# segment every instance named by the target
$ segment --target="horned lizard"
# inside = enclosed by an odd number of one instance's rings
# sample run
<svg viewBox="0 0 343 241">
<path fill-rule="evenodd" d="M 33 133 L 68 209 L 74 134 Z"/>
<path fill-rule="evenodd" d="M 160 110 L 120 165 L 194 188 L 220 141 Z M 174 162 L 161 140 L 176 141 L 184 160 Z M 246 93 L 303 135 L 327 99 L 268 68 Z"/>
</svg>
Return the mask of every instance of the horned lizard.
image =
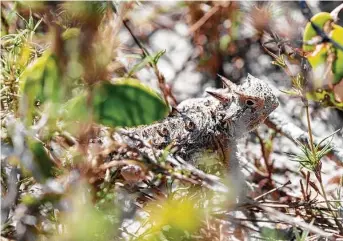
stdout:
<svg viewBox="0 0 343 241">
<path fill-rule="evenodd" d="M 195 164 L 197 160 L 205 152 L 211 151 L 218 156 L 218 160 L 222 161 L 227 164 L 229 171 L 234 179 L 241 177 L 236 176 L 239 171 L 239 165 L 236 159 L 236 140 L 240 138 L 245 134 L 256 128 L 259 124 L 263 122 L 272 111 L 277 108 L 279 104 L 277 99 L 268 85 L 260 79 L 256 78 L 249 74 L 242 85 L 237 85 L 225 78 L 221 77 L 226 88 L 207 91 L 207 96 L 199 98 L 188 99 L 180 103 L 169 117 L 150 125 L 127 129 L 128 132 L 151 144 L 154 150 L 147 147 L 139 147 L 139 142 L 131 140 L 131 144 L 135 145 L 144 153 L 150 156 L 156 156 L 155 151 L 161 151 L 168 146 L 174 146 L 176 150 L 173 154 L 178 155 L 187 161 Z"/>
</svg>

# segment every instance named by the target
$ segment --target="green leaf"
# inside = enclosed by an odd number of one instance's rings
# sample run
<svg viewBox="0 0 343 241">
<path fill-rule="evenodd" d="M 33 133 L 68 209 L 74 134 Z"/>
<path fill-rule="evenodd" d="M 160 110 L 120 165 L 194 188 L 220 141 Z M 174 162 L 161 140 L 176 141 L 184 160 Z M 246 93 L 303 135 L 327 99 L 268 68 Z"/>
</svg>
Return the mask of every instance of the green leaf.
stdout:
<svg viewBox="0 0 343 241">
<path fill-rule="evenodd" d="M 149 64 L 156 65 L 159 59 L 165 54 L 166 50 L 162 50 L 156 53 L 156 54 L 152 56 L 150 55 L 145 57 L 142 61 L 137 64 L 129 71 L 128 76 L 129 77 L 143 68 L 147 65 Z"/>
<path fill-rule="evenodd" d="M 32 140 L 28 140 L 28 146 L 33 156 L 32 163 L 27 162 L 23 162 L 25 165 L 25 169 L 26 167 L 30 171 L 37 181 L 43 183 L 47 180 L 46 179 L 53 176 L 53 166 L 54 166 L 51 160 L 47 154 L 42 144 L 42 143 L 39 142 L 31 139 Z"/>
<path fill-rule="evenodd" d="M 85 121 L 86 120 L 90 120 L 90 111 L 89 106 L 87 109 L 87 103 L 86 99 L 87 97 L 86 92 L 82 92 L 77 96 L 71 99 L 67 102 L 62 110 L 62 116 L 64 116 L 63 120 L 81 120 Z"/>
<path fill-rule="evenodd" d="M 328 139 L 331 137 L 334 138 L 332 137 L 342 129 L 338 129 L 326 137 L 321 140 L 318 144 L 317 146 L 321 146 L 322 144 L 323 143 Z M 327 143 L 331 144 L 332 140 L 332 139 Z"/>
<path fill-rule="evenodd" d="M 59 81 L 59 70 L 56 57 L 49 51 L 47 51 L 39 58 L 33 63 L 33 65 L 25 69 L 20 77 L 20 92 L 23 96 L 21 105 L 25 108 L 26 106 L 27 110 L 28 123 L 30 123 L 33 117 L 34 109 L 36 101 L 45 102 L 43 101 L 49 100 L 54 103 L 58 103 L 61 99 L 61 95 L 63 89 Z"/>
<path fill-rule="evenodd" d="M 334 47 L 336 58 L 335 58 L 332 66 L 332 70 L 334 74 L 334 82 L 333 84 L 339 83 L 343 78 L 343 50 L 336 47 Z M 330 34 L 330 37 L 335 41 L 342 46 L 343 46 L 343 27 L 335 24 L 333 25 L 333 29 Z"/>
<path fill-rule="evenodd" d="M 47 59 L 45 67 L 42 81 L 43 93 L 42 99 L 44 100 L 48 99 L 55 103 L 58 103 L 61 99 L 61 91 L 62 87 L 60 83 L 59 82 L 59 70 L 57 65 L 57 61 L 56 56 L 52 55 Z"/>
<path fill-rule="evenodd" d="M 80 36 L 80 29 L 78 28 L 68 28 L 70 29 L 66 29 L 62 34 L 62 36 L 63 40 L 67 40 L 75 38 Z"/>
<path fill-rule="evenodd" d="M 166 52 L 166 50 L 162 50 L 160 51 L 155 55 L 153 59 L 153 63 L 156 65 L 158 61 Z"/>
<path fill-rule="evenodd" d="M 112 127 L 119 126 L 126 126 L 128 127 L 152 123 L 165 117 L 169 112 L 169 108 L 156 92 L 144 85 L 135 79 L 120 79 L 114 84 L 107 82 L 101 82 L 95 85 L 92 91 L 92 101 L 87 105 L 87 96 L 86 92 L 80 94 L 67 102 L 63 108 L 62 115 L 64 120 L 75 121 L 89 121 L 93 115 L 95 121 L 101 124 Z"/>
<path fill-rule="evenodd" d="M 312 22 L 314 24 L 320 28 L 322 30 L 324 25 L 327 21 L 332 20 L 332 15 L 331 17 L 330 13 L 325 12 L 321 12 L 319 13 L 318 13 L 311 18 L 311 22 L 310 21 L 306 26 L 303 35 L 303 41 L 305 42 L 310 40 L 317 35 L 317 33 L 313 27 L 311 23 Z M 304 44 L 303 47 L 304 51 L 313 51 L 315 48 L 315 46 L 307 45 Z"/>
<path fill-rule="evenodd" d="M 163 118 L 168 114 L 169 108 L 159 96 L 158 94 L 135 79 L 121 79 L 115 85 L 108 82 L 101 82 L 94 87 L 93 94 L 93 102 L 94 118 L 98 123 L 109 126 L 128 126 L 126 127 L 148 124 Z"/>
<path fill-rule="evenodd" d="M 288 95 L 293 96 L 300 96 L 300 93 L 296 91 L 293 89 L 289 90 L 279 90 L 282 92 Z"/>
<path fill-rule="evenodd" d="M 133 67 L 129 72 L 127 75 L 129 77 L 133 75 L 135 73 L 142 69 L 148 64 L 151 62 L 151 56 L 146 56 L 148 57 L 145 57 L 142 61 L 135 65 Z"/>
</svg>

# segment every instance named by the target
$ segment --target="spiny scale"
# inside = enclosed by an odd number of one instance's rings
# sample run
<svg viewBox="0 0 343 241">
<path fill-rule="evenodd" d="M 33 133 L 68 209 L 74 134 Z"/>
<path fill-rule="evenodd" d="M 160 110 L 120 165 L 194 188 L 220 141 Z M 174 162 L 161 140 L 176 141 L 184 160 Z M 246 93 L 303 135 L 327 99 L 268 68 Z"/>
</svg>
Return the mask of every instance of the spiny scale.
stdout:
<svg viewBox="0 0 343 241">
<path fill-rule="evenodd" d="M 183 101 L 176 107 L 176 111 L 170 116 L 159 122 L 149 125 L 128 129 L 128 131 L 139 136 L 142 139 L 151 143 L 156 150 L 162 150 L 169 145 L 177 145 L 181 147 L 177 153 L 182 157 L 192 159 L 192 155 L 198 152 L 210 150 L 213 151 L 218 151 L 218 143 L 224 143 L 224 148 L 230 148 L 234 144 L 236 139 L 240 138 L 244 134 L 252 130 L 265 120 L 270 113 L 278 106 L 278 102 L 270 87 L 260 79 L 256 78 L 249 74 L 245 82 L 241 85 L 236 85 L 224 77 L 220 76 L 226 88 L 216 90 L 209 92 L 210 96 L 199 98 L 195 98 Z M 147 152 L 146 148 L 142 148 L 142 152 Z"/>
</svg>

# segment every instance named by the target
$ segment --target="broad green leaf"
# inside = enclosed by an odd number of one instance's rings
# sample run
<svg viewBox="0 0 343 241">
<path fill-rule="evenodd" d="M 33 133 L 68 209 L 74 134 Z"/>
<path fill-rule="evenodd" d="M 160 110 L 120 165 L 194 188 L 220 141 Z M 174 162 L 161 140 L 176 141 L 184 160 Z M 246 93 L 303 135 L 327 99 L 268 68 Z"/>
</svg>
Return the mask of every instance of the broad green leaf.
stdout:
<svg viewBox="0 0 343 241">
<path fill-rule="evenodd" d="M 317 36 L 319 37 L 317 32 L 313 28 L 312 23 L 314 24 L 323 31 L 325 27 L 331 32 L 327 35 L 332 39 L 332 41 L 315 45 L 303 45 L 303 49 L 309 52 L 307 58 L 312 67 L 314 79 L 312 80 L 314 89 L 306 94 L 308 99 L 321 102 L 323 106 L 334 107 L 339 109 L 343 108 L 342 98 L 343 98 L 342 92 L 343 68 L 343 50 L 338 45 L 343 46 L 343 30 L 342 26 L 332 23 L 333 18 L 330 13 L 322 12 L 312 17 L 311 20 L 307 25 L 304 31 L 303 40 L 308 41 Z M 329 78 L 329 85 L 326 84 Z"/>
<path fill-rule="evenodd" d="M 47 99 L 51 100 L 53 102 L 59 102 L 61 99 L 61 94 L 62 86 L 59 82 L 59 70 L 57 65 L 57 61 L 56 56 L 52 55 L 47 59 L 42 82 L 43 91 L 42 96 L 42 101 L 43 101 Z"/>
<path fill-rule="evenodd" d="M 94 87 L 93 94 L 93 104 L 94 118 L 98 123 L 109 126 L 126 126 L 128 127 L 152 123 L 165 117 L 169 113 L 169 108 L 159 96 L 159 95 L 152 90 L 135 79 L 122 79 L 115 83 L 117 84 L 112 84 L 108 82 L 101 82 Z"/>
<path fill-rule="evenodd" d="M 44 71 L 46 64 L 47 61 L 50 56 L 50 52 L 46 52 L 46 53 L 36 60 L 36 62 L 32 65 L 25 69 L 20 77 L 20 90 L 23 94 L 27 94 L 30 99 L 33 99 L 37 97 L 42 97 L 42 84 L 41 84 L 43 77 Z"/>
<path fill-rule="evenodd" d="M 334 82 L 333 84 L 339 83 L 343 78 L 343 50 L 336 47 L 334 47 L 336 57 L 333 63 L 332 70 L 334 74 Z M 343 46 L 343 27 L 342 27 L 338 25 L 333 25 L 333 29 L 330 34 L 332 39 L 342 46 Z"/>
<path fill-rule="evenodd" d="M 86 121 L 90 120 L 92 116 L 95 121 L 101 124 L 113 127 L 118 126 L 126 126 L 128 127 L 152 123 L 165 117 L 169 113 L 169 108 L 156 92 L 144 85 L 135 79 L 120 79 L 114 84 L 107 82 L 101 82 L 95 85 L 92 91 L 93 95 L 90 102 L 87 105 L 87 95 L 85 92 L 67 102 L 62 113 L 64 120 L 71 120 Z"/>
<path fill-rule="evenodd" d="M 310 22 L 308 23 L 307 24 L 304 31 L 303 38 L 304 41 L 308 41 L 310 40 L 318 34 L 312 26 L 311 22 L 321 29 L 323 29 L 324 24 L 328 21 L 333 19 L 330 13 L 324 12 L 320 12 L 312 17 Z M 312 51 L 316 48 L 314 46 L 308 45 L 303 45 L 303 49 L 306 51 Z"/>
<path fill-rule="evenodd" d="M 34 107 L 36 101 L 44 102 L 44 101 L 48 100 L 54 103 L 58 103 L 61 99 L 61 95 L 63 89 L 59 82 L 59 71 L 56 58 L 50 51 L 47 51 L 30 66 L 24 70 L 20 78 L 20 92 L 23 96 L 21 105 L 25 108 L 26 107 L 28 112 L 26 114 L 30 123 L 33 117 Z"/>
<path fill-rule="evenodd" d="M 328 55 L 328 51 L 329 49 L 327 45 L 325 45 L 321 44 L 316 46 L 316 50 L 311 53 L 307 58 L 313 69 L 314 68 L 321 67 L 323 64 L 325 67 L 327 60 Z"/>
<path fill-rule="evenodd" d="M 60 113 L 61 121 L 59 122 L 60 128 L 66 131 L 75 136 L 79 135 L 83 131 L 84 127 L 81 123 L 89 123 L 92 119 L 92 109 L 91 104 L 87 104 L 87 96 L 86 92 L 82 92 L 77 96 L 71 99 L 65 104 Z"/>
</svg>

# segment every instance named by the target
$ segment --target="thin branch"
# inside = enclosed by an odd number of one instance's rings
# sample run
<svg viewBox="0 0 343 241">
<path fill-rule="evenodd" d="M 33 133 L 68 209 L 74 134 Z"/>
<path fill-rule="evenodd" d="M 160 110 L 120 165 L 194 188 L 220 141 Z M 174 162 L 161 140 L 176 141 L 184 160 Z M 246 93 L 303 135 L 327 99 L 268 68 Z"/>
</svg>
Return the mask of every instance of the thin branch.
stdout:
<svg viewBox="0 0 343 241">
<path fill-rule="evenodd" d="M 195 32 L 198 29 L 212 16 L 219 10 L 219 5 L 215 5 L 204 15 L 195 23 L 189 28 L 189 32 L 190 34 Z"/>
<path fill-rule="evenodd" d="M 294 218 L 294 217 L 287 215 L 275 209 L 262 205 L 258 205 L 259 208 L 263 210 L 269 214 L 269 216 L 272 216 L 281 221 L 294 225 L 298 226 L 306 230 L 308 230 L 314 233 L 323 237 L 332 237 L 332 234 L 326 232 L 315 226 L 299 220 Z"/>
<path fill-rule="evenodd" d="M 286 186 L 287 185 L 291 184 L 291 182 L 289 179 L 286 183 L 279 187 L 274 188 L 259 196 L 254 198 L 255 202 L 256 201 L 269 194 L 282 188 Z"/>
</svg>

